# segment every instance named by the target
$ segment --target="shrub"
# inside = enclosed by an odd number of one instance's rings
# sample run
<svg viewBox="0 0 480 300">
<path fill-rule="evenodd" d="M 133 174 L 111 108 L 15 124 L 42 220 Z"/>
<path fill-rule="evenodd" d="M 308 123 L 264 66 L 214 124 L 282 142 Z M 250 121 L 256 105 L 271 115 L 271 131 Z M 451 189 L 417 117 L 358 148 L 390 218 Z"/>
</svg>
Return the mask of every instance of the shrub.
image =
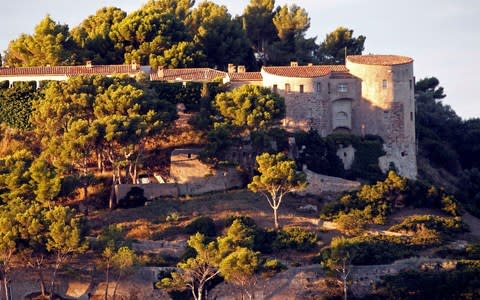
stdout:
<svg viewBox="0 0 480 300">
<path fill-rule="evenodd" d="M 263 270 L 264 269 L 267 271 L 280 272 L 288 268 L 277 259 L 268 259 L 264 262 L 263 266 Z"/>
<path fill-rule="evenodd" d="M 277 231 L 276 237 L 273 243 L 273 248 L 278 249 L 292 249 L 305 252 L 314 249 L 316 245 L 318 239 L 316 234 L 300 227 L 290 227 L 285 229 Z"/>
<path fill-rule="evenodd" d="M 315 172 L 332 176 L 343 177 L 345 172 L 341 159 L 336 155 L 337 147 L 333 139 L 323 138 L 314 129 L 307 132 L 299 132 L 295 133 L 295 140 L 300 150 L 298 161 L 301 165 L 307 165 L 308 169 Z"/>
<path fill-rule="evenodd" d="M 445 217 L 429 215 L 414 215 L 406 218 L 402 223 L 394 225 L 388 229 L 391 231 L 405 233 L 417 234 L 420 230 L 433 230 L 438 232 L 444 235 L 450 235 L 464 232 L 468 230 L 467 225 L 459 218 Z"/>
<path fill-rule="evenodd" d="M 342 232 L 346 234 L 353 235 L 358 235 L 366 229 L 367 221 L 364 215 L 363 211 L 356 209 L 351 211 L 347 214 L 341 212 L 337 216 L 335 220 L 338 229 Z"/>
<path fill-rule="evenodd" d="M 270 229 L 256 229 L 254 235 L 254 243 L 253 250 L 258 251 L 265 254 L 268 254 L 273 252 L 273 248 L 272 246 L 276 238 L 277 234 L 276 230 Z"/>
<path fill-rule="evenodd" d="M 436 245 L 437 244 L 420 244 L 408 237 L 388 236 L 380 235 L 378 236 L 365 236 L 350 238 L 337 237 L 333 238 L 330 246 L 322 249 L 320 253 L 320 257 L 322 264 L 329 265 L 332 259 L 338 256 L 338 253 L 348 254 L 352 264 L 357 265 L 387 264 L 399 259 L 405 258 L 413 255 L 420 249 Z"/>
<path fill-rule="evenodd" d="M 386 220 L 387 217 L 391 212 L 394 202 L 401 197 L 405 190 L 407 181 L 406 178 L 400 177 L 394 171 L 389 171 L 384 181 L 380 181 L 373 185 L 364 185 L 358 192 L 349 194 L 343 196 L 337 201 L 325 207 L 320 215 L 322 219 L 333 220 L 342 212 L 348 214 L 354 210 L 358 210 L 362 212 L 363 216 L 368 222 L 378 224 L 383 224 Z"/>
<path fill-rule="evenodd" d="M 104 248 L 109 247 L 113 249 L 118 249 L 122 247 L 131 247 L 132 240 L 126 237 L 126 230 L 117 224 L 112 224 L 107 227 L 103 228 L 101 232 L 96 238 L 95 242 L 92 243 L 92 247 L 94 250 L 103 251 Z"/>
<path fill-rule="evenodd" d="M 212 218 L 203 216 L 202 216 L 195 218 L 192 222 L 185 227 L 185 232 L 188 234 L 192 235 L 197 233 L 197 232 L 209 237 L 213 237 L 217 234 L 214 222 Z"/>
<path fill-rule="evenodd" d="M 224 220 L 225 227 L 230 227 L 235 220 L 236 220 L 240 221 L 243 225 L 249 227 L 253 229 L 257 227 L 256 223 L 253 218 L 246 216 L 229 216 Z"/>
<path fill-rule="evenodd" d="M 405 295 L 410 295 L 407 299 L 477 299 L 480 295 L 480 269 L 477 262 L 458 262 L 456 269 L 445 271 L 404 271 L 395 275 L 388 275 L 384 277 L 384 281 L 378 285 L 375 296 L 379 299 L 406 299 Z M 369 299 L 373 297 L 366 296 Z"/>
<path fill-rule="evenodd" d="M 180 216 L 177 212 L 170 212 L 166 217 L 166 222 L 175 222 L 179 220 Z"/>
</svg>

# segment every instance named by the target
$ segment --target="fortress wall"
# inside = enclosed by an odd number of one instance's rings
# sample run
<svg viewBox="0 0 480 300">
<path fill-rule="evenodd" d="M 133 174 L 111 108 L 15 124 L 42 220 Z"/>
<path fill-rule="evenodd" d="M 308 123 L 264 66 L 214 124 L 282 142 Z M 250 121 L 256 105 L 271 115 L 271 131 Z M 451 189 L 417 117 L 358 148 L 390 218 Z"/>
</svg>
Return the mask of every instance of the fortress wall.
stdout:
<svg viewBox="0 0 480 300">
<path fill-rule="evenodd" d="M 284 128 L 289 131 L 303 130 L 306 131 L 313 129 L 317 130 L 320 135 L 325 136 L 333 132 L 332 119 L 334 118 L 332 106 L 333 101 L 351 99 L 351 108 L 347 110 L 349 114 L 349 128 L 353 127 L 351 124 L 353 117 L 351 111 L 356 109 L 357 103 L 354 99 L 359 99 L 360 93 L 360 85 L 356 78 L 330 78 L 330 76 L 326 76 L 314 78 L 301 78 L 277 76 L 262 71 L 263 81 L 263 86 L 274 90 L 274 85 L 277 85 L 277 93 L 285 99 L 286 109 L 286 117 L 282 123 Z M 338 88 L 338 84 L 346 84 L 348 90 L 344 92 L 340 92 Z M 290 84 L 290 90 L 288 93 L 285 89 L 286 84 Z M 300 85 L 303 85 L 303 93 L 300 92 Z"/>
<path fill-rule="evenodd" d="M 326 192 L 332 192 L 336 193 L 347 192 L 351 191 L 358 190 L 361 184 L 356 181 L 352 181 L 336 177 L 334 177 L 318 174 L 305 168 L 303 169 L 307 176 L 308 186 L 299 194 L 320 195 Z"/>
<path fill-rule="evenodd" d="M 362 128 L 362 134 L 373 134 L 381 136 L 385 142 L 384 148 L 387 154 L 379 159 L 379 166 L 384 171 L 388 170 L 390 164 L 394 163 L 400 174 L 410 178 L 415 178 L 417 174 L 415 140 L 415 104 L 413 86 L 413 62 L 385 65 L 353 63 L 347 59 L 347 67 L 352 75 L 356 76 L 361 82 L 362 91 L 359 106 L 354 119 L 357 123 L 353 126 Z"/>
</svg>

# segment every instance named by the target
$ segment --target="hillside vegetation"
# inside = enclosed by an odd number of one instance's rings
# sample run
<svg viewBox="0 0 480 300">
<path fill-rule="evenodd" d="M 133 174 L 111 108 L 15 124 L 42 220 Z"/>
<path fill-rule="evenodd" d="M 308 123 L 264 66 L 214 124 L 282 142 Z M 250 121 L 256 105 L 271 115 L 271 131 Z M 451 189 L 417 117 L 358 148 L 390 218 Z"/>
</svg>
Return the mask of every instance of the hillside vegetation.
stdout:
<svg viewBox="0 0 480 300">
<path fill-rule="evenodd" d="M 29 294 L 36 299 L 63 297 L 102 299 L 199 299 L 234 296 L 239 298 L 322 299 L 358 298 L 379 299 L 423 299 L 430 296 L 437 299 L 474 299 L 480 296 L 478 280 L 480 252 L 480 217 L 480 119 L 462 120 L 451 108 L 441 103 L 445 93 L 434 76 L 416 82 L 418 152 L 420 177 L 410 181 L 391 170 L 383 175 L 377 164 L 384 142 L 377 136 L 332 135 L 323 138 L 316 131 L 288 133 L 277 126 L 285 114 L 285 100 L 267 88 L 247 85 L 234 89 L 219 82 L 185 84 L 148 81 L 141 75 L 136 78 L 126 77 L 78 76 L 59 82 L 0 84 L 0 273 L 2 297 L 15 300 Z M 22 35 L 10 43 L 3 62 L 10 66 L 66 65 L 93 62 L 99 64 L 139 63 L 157 68 L 206 67 L 226 69 L 229 62 L 255 70 L 264 65 L 281 65 L 295 59 L 301 63 L 343 63 L 345 46 L 350 54 L 362 54 L 365 36 L 353 37 L 353 30 L 341 27 L 326 36 L 321 44 L 305 36 L 309 23 L 308 12 L 296 5 L 275 7 L 273 0 L 251 0 L 242 16 L 232 17 L 226 7 L 205 0 L 194 7 L 194 1 L 155 0 L 128 14 L 114 7 L 100 9 L 74 29 L 57 23 L 48 16 L 41 20 L 32 35 Z M 163 197 L 147 201 L 141 188 L 132 189 L 128 199 L 114 199 L 115 184 L 136 183 L 140 175 L 159 173 L 168 180 L 171 151 L 175 148 L 190 146 L 203 148 L 199 158 L 213 167 L 234 166 L 244 174 L 245 188 L 197 196 Z M 360 190 L 331 197 L 303 196 L 299 193 L 307 184 L 302 164 L 318 173 L 363 181 Z M 336 153 L 338 144 L 355 146 L 357 153 L 351 169 L 346 171 Z M 245 166 L 229 160 L 228 149 L 249 146 L 255 154 Z M 291 136 L 299 146 L 306 146 L 296 161 L 286 156 Z"/>
</svg>

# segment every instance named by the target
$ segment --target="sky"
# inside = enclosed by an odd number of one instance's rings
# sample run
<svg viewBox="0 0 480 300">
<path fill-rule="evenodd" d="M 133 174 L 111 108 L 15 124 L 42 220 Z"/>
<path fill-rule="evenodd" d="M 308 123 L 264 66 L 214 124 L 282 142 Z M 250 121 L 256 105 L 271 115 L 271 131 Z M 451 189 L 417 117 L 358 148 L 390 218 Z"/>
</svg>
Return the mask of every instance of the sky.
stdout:
<svg viewBox="0 0 480 300">
<path fill-rule="evenodd" d="M 294 3 L 306 9 L 311 19 L 311 24 L 307 37 L 317 37 L 317 43 L 322 42 L 326 35 L 340 25 L 354 30 L 354 34 L 367 36 L 364 54 L 395 54 L 409 56 L 414 59 L 414 71 L 417 80 L 427 77 L 434 76 L 438 78 L 447 95 L 443 102 L 449 105 L 464 119 L 480 117 L 480 95 L 477 91 L 477 83 L 480 88 L 480 62 L 478 58 L 480 51 L 480 1 L 472 0 L 405 0 L 399 1 L 383 0 L 304 0 L 291 1 L 277 0 L 276 5 L 290 4 Z M 48 13 L 55 21 L 73 27 L 100 8 L 106 6 L 115 6 L 129 12 L 139 8 L 146 0 L 0 0 L 0 53 L 7 49 L 9 41 L 16 38 L 22 33 L 32 33 L 36 24 Z M 250 0 L 212 0 L 227 7 L 232 15 L 240 15 Z"/>
</svg>

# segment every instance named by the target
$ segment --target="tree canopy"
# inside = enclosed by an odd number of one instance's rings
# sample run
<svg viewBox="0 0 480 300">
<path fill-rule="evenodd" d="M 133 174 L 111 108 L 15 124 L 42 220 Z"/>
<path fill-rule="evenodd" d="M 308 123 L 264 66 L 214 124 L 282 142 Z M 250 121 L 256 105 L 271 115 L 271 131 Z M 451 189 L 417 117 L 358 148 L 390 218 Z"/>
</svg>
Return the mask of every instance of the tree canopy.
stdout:
<svg viewBox="0 0 480 300">
<path fill-rule="evenodd" d="M 5 57 L 5 64 L 12 67 L 23 66 L 56 65 L 71 65 L 76 63 L 78 59 L 76 52 L 76 45 L 71 36 L 67 25 L 58 24 L 48 16 L 41 20 L 35 28 L 33 35 L 22 34 L 19 38 L 10 42 Z"/>
<path fill-rule="evenodd" d="M 251 183 L 247 185 L 249 189 L 254 192 L 260 192 L 265 196 L 274 213 L 274 218 L 275 228 L 279 227 L 277 212 L 286 194 L 290 193 L 297 190 L 300 190 L 306 186 L 306 175 L 302 172 L 297 172 L 295 162 L 292 160 L 287 159 L 283 153 L 274 154 L 264 153 L 256 157 L 256 159 L 260 175 L 254 176 Z"/>
<path fill-rule="evenodd" d="M 123 49 L 117 49 L 114 47 L 114 43 L 110 37 L 110 33 L 113 25 L 119 23 L 125 18 L 127 14 L 119 8 L 113 7 L 105 7 L 98 10 L 95 15 L 92 15 L 88 17 L 78 26 L 72 29 L 71 32 L 72 37 L 80 48 L 82 48 L 84 52 L 82 55 L 84 60 L 90 60 L 94 63 L 99 64 L 118 64 L 123 62 Z"/>
<path fill-rule="evenodd" d="M 217 95 L 215 99 L 215 105 L 223 119 L 224 123 L 238 128 L 241 130 L 256 131 L 269 129 L 285 115 L 285 104 L 283 99 L 277 94 L 273 93 L 267 88 L 250 85 L 245 85 L 231 91 Z"/>
<path fill-rule="evenodd" d="M 357 37 L 353 37 L 353 30 L 349 29 L 345 27 L 338 27 L 332 32 L 326 35 L 325 40 L 321 44 L 319 50 L 319 59 L 321 63 L 330 64 L 344 64 L 346 55 L 359 55 L 363 53 L 366 37 L 362 35 Z"/>
</svg>

